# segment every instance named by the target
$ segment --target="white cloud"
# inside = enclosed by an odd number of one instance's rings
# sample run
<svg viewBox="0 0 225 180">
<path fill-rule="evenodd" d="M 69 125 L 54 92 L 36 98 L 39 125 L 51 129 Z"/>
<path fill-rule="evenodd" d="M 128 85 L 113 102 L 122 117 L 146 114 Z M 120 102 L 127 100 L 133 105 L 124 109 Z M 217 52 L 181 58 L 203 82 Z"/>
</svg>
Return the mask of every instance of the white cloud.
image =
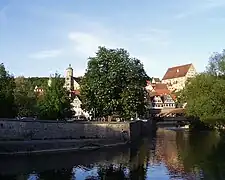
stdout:
<svg viewBox="0 0 225 180">
<path fill-rule="evenodd" d="M 78 32 L 74 31 L 76 32 L 70 32 L 68 36 L 71 41 L 73 41 L 74 50 L 77 51 L 75 52 L 86 57 L 93 56 L 97 50 L 98 48 L 98 46 L 102 46 L 113 47 L 112 43 L 106 38 L 100 36 L 96 34 L 89 33 L 83 32 Z"/>
<path fill-rule="evenodd" d="M 54 50 L 47 50 L 41 51 L 34 53 L 30 54 L 29 57 L 30 58 L 37 59 L 41 59 L 52 58 L 57 57 L 62 54 L 62 50 L 61 49 L 58 49 Z"/>
<path fill-rule="evenodd" d="M 154 50 L 158 48 L 162 49 L 168 46 L 169 42 L 169 34 L 166 30 L 162 29 L 144 27 L 146 28 L 144 30 L 143 27 L 137 27 L 128 29 L 118 29 L 118 27 L 106 27 L 104 21 L 109 22 L 109 20 L 102 18 L 98 19 L 97 23 L 93 18 L 86 17 L 78 14 L 69 14 L 64 12 L 56 11 L 58 12 L 43 8 L 42 8 L 35 11 L 35 13 L 33 9 L 30 11 L 36 15 L 47 17 L 51 19 L 57 20 L 60 24 L 60 28 L 63 27 L 62 31 L 60 33 L 60 37 L 62 36 L 64 38 L 66 33 L 67 40 L 63 46 L 64 52 L 62 56 L 65 61 L 60 65 L 62 69 L 70 63 L 73 65 L 74 71 L 75 76 L 84 74 L 86 68 L 87 62 L 87 57 L 94 56 L 99 46 L 105 46 L 108 48 L 123 48 L 129 51 L 131 56 L 139 58 L 143 63 L 147 71 L 152 73 L 155 69 L 152 64 L 156 64 L 156 66 L 161 63 L 155 59 L 154 55 Z M 55 53 L 51 53 L 43 51 L 45 52 L 34 53 L 32 57 L 38 59 L 55 56 Z"/>
<path fill-rule="evenodd" d="M 153 72 L 155 67 L 161 65 L 161 62 L 156 60 L 149 50 L 160 46 L 161 49 L 168 46 L 169 42 L 169 33 L 167 30 L 161 29 L 152 28 L 148 29 L 141 29 L 141 28 L 134 32 L 129 34 L 127 32 L 117 31 L 113 31 L 113 28 L 109 29 L 97 23 L 96 24 L 92 22 L 88 25 L 92 31 L 73 31 L 68 34 L 68 38 L 72 43 L 72 49 L 75 58 L 79 59 L 83 59 L 85 60 L 89 57 L 95 55 L 95 52 L 97 52 L 98 46 L 105 46 L 108 48 L 123 48 L 127 50 L 133 58 L 135 57 L 141 60 L 145 67 L 146 72 Z M 83 75 L 86 68 L 86 63 L 80 61 L 74 65 L 74 69 L 77 75 Z"/>
</svg>

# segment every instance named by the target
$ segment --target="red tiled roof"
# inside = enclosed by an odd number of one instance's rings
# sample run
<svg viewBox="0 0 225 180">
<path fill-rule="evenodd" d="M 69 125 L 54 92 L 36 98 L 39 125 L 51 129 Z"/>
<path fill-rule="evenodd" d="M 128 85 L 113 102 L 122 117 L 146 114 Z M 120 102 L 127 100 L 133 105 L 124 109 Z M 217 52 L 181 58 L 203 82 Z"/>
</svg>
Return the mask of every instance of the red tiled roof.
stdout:
<svg viewBox="0 0 225 180">
<path fill-rule="evenodd" d="M 156 95 L 161 95 L 159 96 L 166 94 L 170 94 L 170 91 L 167 89 L 156 89 L 155 91 Z"/>
<path fill-rule="evenodd" d="M 177 67 L 168 68 L 168 69 L 162 80 L 177 78 L 185 76 L 187 73 L 192 64 L 185 64 L 187 65 L 175 66 Z"/>
<path fill-rule="evenodd" d="M 170 93 L 169 89 L 168 89 L 166 84 L 158 83 L 160 84 L 151 84 L 154 90 L 155 91 L 151 91 L 151 93 L 149 90 L 150 97 L 151 96 L 159 95 L 160 96 L 166 94 L 170 94 Z"/>
</svg>

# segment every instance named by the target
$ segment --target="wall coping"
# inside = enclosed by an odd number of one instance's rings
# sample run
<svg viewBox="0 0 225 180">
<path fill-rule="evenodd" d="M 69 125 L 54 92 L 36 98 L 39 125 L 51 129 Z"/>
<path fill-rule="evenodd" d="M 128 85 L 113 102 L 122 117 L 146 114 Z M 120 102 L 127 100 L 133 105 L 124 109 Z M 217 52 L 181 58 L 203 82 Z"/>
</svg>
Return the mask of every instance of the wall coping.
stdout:
<svg viewBox="0 0 225 180">
<path fill-rule="evenodd" d="M 73 121 L 57 120 L 59 121 L 55 120 L 39 120 L 25 119 L 27 120 L 22 119 L 18 120 L 16 119 L 0 118 L 0 123 L 1 121 L 8 122 L 6 121 L 11 122 L 32 122 L 37 123 L 35 122 L 40 123 L 48 123 L 65 124 L 128 124 L 132 122 L 136 122 L 135 121 L 131 121 L 119 122 L 109 122 L 93 121 L 77 120 Z"/>
</svg>

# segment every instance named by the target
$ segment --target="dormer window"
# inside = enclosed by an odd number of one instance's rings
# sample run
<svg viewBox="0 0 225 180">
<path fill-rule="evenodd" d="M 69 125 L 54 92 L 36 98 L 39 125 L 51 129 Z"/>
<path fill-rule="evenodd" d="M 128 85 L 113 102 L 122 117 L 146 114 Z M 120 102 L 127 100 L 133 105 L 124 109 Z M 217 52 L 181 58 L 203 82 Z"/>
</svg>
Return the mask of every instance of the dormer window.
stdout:
<svg viewBox="0 0 225 180">
<path fill-rule="evenodd" d="M 177 73 L 179 73 L 179 69 L 177 69 Z"/>
</svg>

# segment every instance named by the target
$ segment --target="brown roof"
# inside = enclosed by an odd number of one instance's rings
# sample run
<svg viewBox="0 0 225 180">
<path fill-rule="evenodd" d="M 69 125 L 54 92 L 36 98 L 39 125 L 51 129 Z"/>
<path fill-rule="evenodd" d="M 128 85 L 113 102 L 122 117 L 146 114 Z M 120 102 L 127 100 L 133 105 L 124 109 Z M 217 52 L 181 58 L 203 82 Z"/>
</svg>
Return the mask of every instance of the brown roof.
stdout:
<svg viewBox="0 0 225 180">
<path fill-rule="evenodd" d="M 187 65 L 175 66 L 177 67 L 168 68 L 167 72 L 166 73 L 163 78 L 163 80 L 176 78 L 183 77 L 187 74 L 188 71 L 192 64 L 185 64 Z"/>
</svg>

